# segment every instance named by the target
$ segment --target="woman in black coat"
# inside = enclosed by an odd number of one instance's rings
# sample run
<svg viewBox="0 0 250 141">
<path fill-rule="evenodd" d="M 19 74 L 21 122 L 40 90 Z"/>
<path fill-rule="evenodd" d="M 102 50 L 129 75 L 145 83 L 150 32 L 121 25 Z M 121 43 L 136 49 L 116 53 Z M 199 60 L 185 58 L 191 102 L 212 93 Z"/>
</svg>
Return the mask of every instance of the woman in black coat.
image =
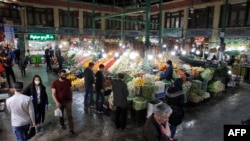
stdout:
<svg viewBox="0 0 250 141">
<path fill-rule="evenodd" d="M 31 84 L 26 87 L 23 92 L 23 94 L 24 94 L 31 97 L 34 107 L 35 116 L 36 128 L 37 126 L 36 130 L 38 133 L 41 129 L 41 125 L 44 121 L 45 117 L 45 109 L 49 108 L 48 107 L 48 98 L 46 90 L 46 88 L 43 84 L 40 76 L 39 75 L 35 75 Z"/>
<path fill-rule="evenodd" d="M 169 88 L 168 91 L 167 100 L 167 104 L 171 107 L 173 111 L 169 119 L 171 134 L 171 138 L 174 138 L 176 131 L 178 125 L 181 124 L 182 121 L 184 116 L 184 93 L 182 89 L 182 86 L 183 82 L 181 78 L 177 78 L 174 83 L 174 86 Z"/>
</svg>

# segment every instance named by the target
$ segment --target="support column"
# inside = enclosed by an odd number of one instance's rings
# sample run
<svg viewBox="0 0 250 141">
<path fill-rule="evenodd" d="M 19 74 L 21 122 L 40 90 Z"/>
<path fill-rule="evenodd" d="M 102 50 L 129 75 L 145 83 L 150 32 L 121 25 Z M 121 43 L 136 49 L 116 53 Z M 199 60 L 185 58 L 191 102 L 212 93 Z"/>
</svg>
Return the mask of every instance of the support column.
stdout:
<svg viewBox="0 0 250 141">
<path fill-rule="evenodd" d="M 125 42 L 125 25 L 124 21 L 125 17 L 124 15 L 120 16 L 122 17 L 121 28 L 121 39 L 123 45 Z"/>
<path fill-rule="evenodd" d="M 54 6 L 53 11 L 54 24 L 55 30 L 55 34 L 56 32 L 55 37 L 56 37 L 55 44 L 59 45 L 57 44 L 59 44 L 60 36 L 58 33 L 59 31 L 59 10 L 56 6 L 55 8 Z"/>
<path fill-rule="evenodd" d="M 18 45 L 20 49 L 20 51 L 21 53 L 25 53 L 26 48 L 28 48 L 28 44 L 26 39 L 28 38 L 24 38 L 25 33 L 27 30 L 27 22 L 28 24 L 27 20 L 26 7 L 24 7 L 24 9 L 18 11 L 20 11 L 19 15 L 20 13 L 21 25 L 21 29 L 22 33 L 18 35 Z"/>
<path fill-rule="evenodd" d="M 70 28 L 71 24 L 70 17 L 70 0 L 67 0 L 67 24 L 68 32 L 67 36 L 68 34 L 68 39 L 67 37 L 69 44 L 70 42 Z"/>
<path fill-rule="evenodd" d="M 101 21 L 101 30 L 103 33 L 106 29 L 106 19 L 102 18 Z M 105 34 L 101 36 L 101 40 L 103 40 L 104 42 L 105 38 Z M 103 12 L 102 11 L 101 16 L 105 16 L 105 13 Z"/>
<path fill-rule="evenodd" d="M 144 56 L 142 57 L 146 57 L 146 52 L 149 47 L 150 43 L 150 16 L 151 16 L 150 14 L 151 10 L 150 12 L 151 5 L 150 0 L 147 0 L 146 11 L 146 19 L 145 28 L 146 26 L 145 33 L 145 42 L 144 49 L 143 53 L 144 51 Z"/>
<path fill-rule="evenodd" d="M 218 34 L 219 30 L 218 30 L 219 28 L 220 14 L 217 13 L 220 13 L 221 9 L 221 7 L 218 3 L 216 6 L 215 4 L 214 11 L 213 26 L 212 33 L 211 42 L 212 42 L 211 46 L 216 46 L 216 42 L 219 40 L 217 40 L 218 38 Z"/>
<path fill-rule="evenodd" d="M 223 9 L 222 18 L 222 22 L 220 36 L 220 51 L 223 52 L 224 52 L 225 48 L 224 35 L 225 37 L 224 33 L 225 35 L 225 29 L 227 18 L 227 14 L 228 0 L 224 0 L 223 3 Z"/>
<path fill-rule="evenodd" d="M 163 15 L 162 12 L 162 0 L 160 0 L 159 9 L 159 45 L 162 51 L 163 47 L 162 49 L 162 37 L 163 25 L 164 25 L 163 22 L 162 18 L 163 20 L 162 15 Z"/>
<path fill-rule="evenodd" d="M 83 35 L 83 10 L 81 9 L 79 9 L 78 23 L 79 25 L 78 24 L 80 35 Z"/>
<path fill-rule="evenodd" d="M 95 29 L 96 31 L 95 26 L 95 0 L 92 0 L 92 45 L 95 51 L 96 50 L 95 39 L 96 41 L 95 33 Z"/>
</svg>

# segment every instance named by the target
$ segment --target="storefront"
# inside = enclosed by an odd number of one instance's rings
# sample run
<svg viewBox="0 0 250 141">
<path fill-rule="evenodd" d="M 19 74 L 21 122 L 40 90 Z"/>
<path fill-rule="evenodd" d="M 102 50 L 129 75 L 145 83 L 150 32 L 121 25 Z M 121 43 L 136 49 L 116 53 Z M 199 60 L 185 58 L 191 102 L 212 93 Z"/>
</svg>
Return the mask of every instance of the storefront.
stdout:
<svg viewBox="0 0 250 141">
<path fill-rule="evenodd" d="M 28 42 L 30 53 L 32 55 L 38 55 L 36 54 L 44 55 L 44 52 L 47 46 L 54 47 L 55 45 L 55 41 L 56 39 L 54 34 L 43 34 L 37 33 L 35 34 L 28 34 L 27 40 Z"/>
</svg>

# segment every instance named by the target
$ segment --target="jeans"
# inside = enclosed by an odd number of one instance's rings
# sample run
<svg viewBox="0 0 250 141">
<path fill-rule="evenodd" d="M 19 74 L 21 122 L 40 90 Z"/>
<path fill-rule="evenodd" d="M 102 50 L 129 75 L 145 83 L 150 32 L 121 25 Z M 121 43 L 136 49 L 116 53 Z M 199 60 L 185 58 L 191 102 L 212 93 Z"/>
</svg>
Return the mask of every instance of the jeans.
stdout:
<svg viewBox="0 0 250 141">
<path fill-rule="evenodd" d="M 18 127 L 12 126 L 13 132 L 15 134 L 16 138 L 17 141 L 27 141 L 27 139 L 28 131 L 30 126 L 28 123 L 27 125 L 19 126 Z"/>
<path fill-rule="evenodd" d="M 96 110 L 99 111 L 103 111 L 104 95 L 102 92 L 97 92 L 96 97 Z M 99 100 L 100 98 L 100 102 Z"/>
<path fill-rule="evenodd" d="M 84 102 L 84 106 L 87 107 L 94 104 L 93 99 L 93 86 L 85 86 L 85 91 Z"/>
<path fill-rule="evenodd" d="M 175 125 L 170 125 L 171 134 L 171 138 L 174 138 L 177 128 L 177 126 Z"/>
<path fill-rule="evenodd" d="M 70 131 L 73 131 L 74 129 L 73 119 L 72 114 L 72 102 L 68 102 L 66 103 L 60 103 L 61 105 L 60 110 L 61 108 L 62 113 L 62 117 L 59 117 L 60 124 L 61 126 L 65 126 L 64 119 L 64 109 L 66 110 L 68 122 Z"/>
</svg>

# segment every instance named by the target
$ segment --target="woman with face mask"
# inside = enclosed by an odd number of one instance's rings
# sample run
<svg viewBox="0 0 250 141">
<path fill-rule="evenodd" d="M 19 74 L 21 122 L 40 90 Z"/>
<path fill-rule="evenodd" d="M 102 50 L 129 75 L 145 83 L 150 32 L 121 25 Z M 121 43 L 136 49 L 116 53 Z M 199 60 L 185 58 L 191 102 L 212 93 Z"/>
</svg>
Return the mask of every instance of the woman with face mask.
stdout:
<svg viewBox="0 0 250 141">
<path fill-rule="evenodd" d="M 36 127 L 36 131 L 37 133 L 43 130 L 42 127 L 42 123 L 44 122 L 45 116 L 45 109 L 49 108 L 48 107 L 48 98 L 46 90 L 46 88 L 43 84 L 40 76 L 39 75 L 35 75 L 31 84 L 26 87 L 23 92 L 24 95 L 30 96 L 34 106 L 35 117 Z"/>
</svg>

